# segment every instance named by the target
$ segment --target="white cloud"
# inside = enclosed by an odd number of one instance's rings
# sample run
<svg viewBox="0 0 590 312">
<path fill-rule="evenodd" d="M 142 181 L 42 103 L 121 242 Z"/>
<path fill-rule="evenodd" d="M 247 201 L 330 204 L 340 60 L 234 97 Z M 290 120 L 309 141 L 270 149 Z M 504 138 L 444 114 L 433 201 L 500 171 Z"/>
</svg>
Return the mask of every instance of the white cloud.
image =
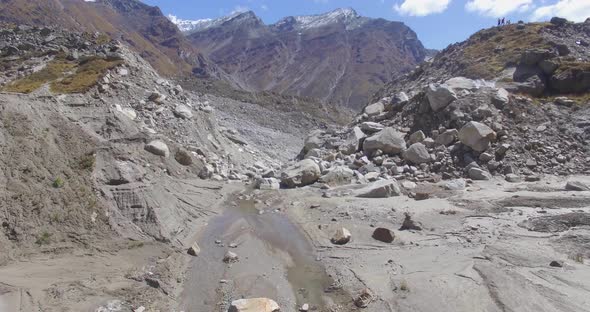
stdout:
<svg viewBox="0 0 590 312">
<path fill-rule="evenodd" d="M 232 14 L 241 13 L 246 12 L 250 10 L 247 6 L 236 5 L 231 13 Z"/>
<path fill-rule="evenodd" d="M 405 0 L 401 5 L 397 4 L 394 5 L 393 9 L 402 15 L 419 16 L 425 16 L 438 13 L 444 12 L 447 8 L 451 1 L 452 0 Z"/>
<path fill-rule="evenodd" d="M 502 17 L 507 15 L 513 12 L 524 12 L 530 10 L 533 6 L 533 0 L 471 0 L 466 3 L 465 7 L 467 11 L 472 12 L 478 13 L 482 15 L 493 17 Z M 586 0 L 575 0 L 578 1 L 588 1 Z"/>
<path fill-rule="evenodd" d="M 264 11 L 267 11 L 269 9 L 267 5 L 263 4 L 259 7 Z"/>
<path fill-rule="evenodd" d="M 554 4 L 550 5 L 542 6 L 536 9 L 532 14 L 531 19 L 536 21 L 544 19 L 549 19 L 554 16 L 562 17 L 572 21 L 578 22 L 582 22 L 590 17 L 590 1 L 586 0 L 559 0 Z"/>
</svg>

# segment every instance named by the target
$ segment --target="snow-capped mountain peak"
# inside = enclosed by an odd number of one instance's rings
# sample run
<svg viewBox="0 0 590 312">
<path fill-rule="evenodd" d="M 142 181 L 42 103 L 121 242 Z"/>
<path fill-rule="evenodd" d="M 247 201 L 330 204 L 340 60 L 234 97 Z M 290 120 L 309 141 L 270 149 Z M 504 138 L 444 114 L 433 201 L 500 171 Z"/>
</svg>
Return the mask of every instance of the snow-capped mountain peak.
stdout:
<svg viewBox="0 0 590 312">
<path fill-rule="evenodd" d="M 290 24 L 300 30 L 316 28 L 336 23 L 341 23 L 345 24 L 347 29 L 351 29 L 362 26 L 369 18 L 361 17 L 353 8 L 341 8 L 330 12 L 322 14 L 314 15 L 287 17 L 273 25 L 279 27 L 283 25 Z M 191 33 L 205 30 L 210 28 L 219 26 L 229 21 L 254 20 L 262 24 L 262 21 L 250 10 L 245 12 L 236 12 L 224 17 L 213 19 L 187 20 L 181 19 L 174 15 L 168 15 L 169 20 L 177 25 L 180 30 L 184 33 Z"/>
<path fill-rule="evenodd" d="M 279 26 L 286 23 L 294 23 L 298 29 L 308 29 L 320 27 L 331 24 L 338 23 L 342 23 L 346 24 L 347 28 L 355 28 L 360 26 L 368 19 L 361 17 L 353 8 L 342 8 L 323 14 L 302 16 L 289 17 L 280 21 L 275 25 Z"/>
<path fill-rule="evenodd" d="M 236 12 L 224 17 L 213 19 L 187 20 L 180 19 L 176 16 L 170 14 L 168 17 L 172 23 L 176 24 L 180 31 L 184 33 L 189 33 L 206 30 L 206 29 L 218 26 L 230 21 L 237 20 L 253 20 L 253 19 L 262 23 L 258 17 L 251 11 L 244 12 Z"/>
<path fill-rule="evenodd" d="M 185 33 L 195 31 L 202 28 L 205 28 L 211 25 L 215 21 L 212 19 L 188 20 L 183 20 L 174 15 L 170 14 L 167 17 L 172 23 L 176 24 L 180 31 Z"/>
</svg>

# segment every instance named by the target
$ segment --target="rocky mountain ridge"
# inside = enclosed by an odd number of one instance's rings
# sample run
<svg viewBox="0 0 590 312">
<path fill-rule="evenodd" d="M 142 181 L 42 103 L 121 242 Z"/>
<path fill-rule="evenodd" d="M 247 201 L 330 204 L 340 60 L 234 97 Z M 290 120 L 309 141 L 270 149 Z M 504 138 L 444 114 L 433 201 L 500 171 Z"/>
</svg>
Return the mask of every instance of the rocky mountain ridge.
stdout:
<svg viewBox="0 0 590 312">
<path fill-rule="evenodd" d="M 321 27 L 329 24 L 340 23 L 346 24 L 348 28 L 356 27 L 360 27 L 362 24 L 370 19 L 365 17 L 361 17 L 356 11 L 350 8 L 341 8 L 330 12 L 322 14 L 303 16 L 290 16 L 284 18 L 269 26 L 279 29 L 287 28 L 307 29 L 317 27 Z M 256 16 L 253 11 L 241 11 L 219 18 L 213 19 L 187 20 L 180 19 L 173 15 L 167 17 L 175 24 L 176 24 L 183 33 L 187 34 L 204 30 L 213 27 L 218 27 L 225 23 L 242 23 L 248 20 L 254 20 L 263 25 L 262 20 Z"/>
<path fill-rule="evenodd" d="M 208 22 L 197 22 L 198 27 L 188 33 L 188 38 L 194 46 L 222 68 L 240 88 L 249 91 L 270 91 L 312 98 L 358 110 L 374 91 L 397 74 L 410 70 L 425 58 L 426 51 L 413 31 L 402 23 L 361 17 L 353 9 L 340 9 L 323 15 L 288 17 L 272 25 L 266 25 L 252 12 L 244 12 Z"/>
<path fill-rule="evenodd" d="M 0 2 L 0 21 L 10 23 L 36 26 L 59 27 L 80 32 L 101 33 L 106 37 L 102 40 L 117 39 L 128 43 L 135 51 L 139 53 L 163 75 L 174 76 L 191 73 L 198 76 L 213 76 L 219 78 L 221 74 L 212 63 L 190 45 L 174 24 L 167 19 L 158 8 L 147 5 L 138 0 L 100 0 L 94 1 L 72 0 L 34 0 L 30 1 L 9 0 Z"/>
</svg>

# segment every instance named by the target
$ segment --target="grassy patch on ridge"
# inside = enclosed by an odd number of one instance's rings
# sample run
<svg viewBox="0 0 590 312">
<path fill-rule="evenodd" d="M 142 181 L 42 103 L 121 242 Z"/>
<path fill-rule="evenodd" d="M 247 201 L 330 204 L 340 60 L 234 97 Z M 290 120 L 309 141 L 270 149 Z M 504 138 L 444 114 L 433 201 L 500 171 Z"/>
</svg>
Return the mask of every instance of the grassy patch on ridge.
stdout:
<svg viewBox="0 0 590 312">
<path fill-rule="evenodd" d="M 552 47 L 545 40 L 540 33 L 547 23 L 535 23 L 527 24 L 523 29 L 519 29 L 517 24 L 508 25 L 500 27 L 496 27 L 478 32 L 469 39 L 471 43 L 465 49 L 463 56 L 468 61 L 468 65 L 464 70 L 466 76 L 470 77 L 490 79 L 496 76 L 509 65 L 518 63 L 523 52 L 528 49 L 543 49 Z"/>
<path fill-rule="evenodd" d="M 67 61 L 63 56 L 59 56 L 52 61 L 43 69 L 28 76 L 12 82 L 3 88 L 2 91 L 21 93 L 28 94 L 38 89 L 44 85 L 50 82 L 50 90 L 54 93 L 60 94 L 75 93 L 82 93 L 87 91 L 92 87 L 96 85 L 101 78 L 105 75 L 107 71 L 120 65 L 124 62 L 120 59 L 90 57 L 84 58 L 77 62 Z"/>
</svg>

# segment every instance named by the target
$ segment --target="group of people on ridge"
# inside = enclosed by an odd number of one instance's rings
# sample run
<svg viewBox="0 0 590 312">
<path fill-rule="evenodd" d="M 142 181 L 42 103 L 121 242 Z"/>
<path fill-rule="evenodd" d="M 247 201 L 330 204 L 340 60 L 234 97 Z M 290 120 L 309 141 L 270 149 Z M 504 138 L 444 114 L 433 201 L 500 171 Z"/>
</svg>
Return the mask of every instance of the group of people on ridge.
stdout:
<svg viewBox="0 0 590 312">
<path fill-rule="evenodd" d="M 499 17 L 498 22 L 498 26 L 509 25 L 511 24 L 511 21 L 510 20 L 506 20 L 504 17 L 500 19 Z"/>
</svg>

